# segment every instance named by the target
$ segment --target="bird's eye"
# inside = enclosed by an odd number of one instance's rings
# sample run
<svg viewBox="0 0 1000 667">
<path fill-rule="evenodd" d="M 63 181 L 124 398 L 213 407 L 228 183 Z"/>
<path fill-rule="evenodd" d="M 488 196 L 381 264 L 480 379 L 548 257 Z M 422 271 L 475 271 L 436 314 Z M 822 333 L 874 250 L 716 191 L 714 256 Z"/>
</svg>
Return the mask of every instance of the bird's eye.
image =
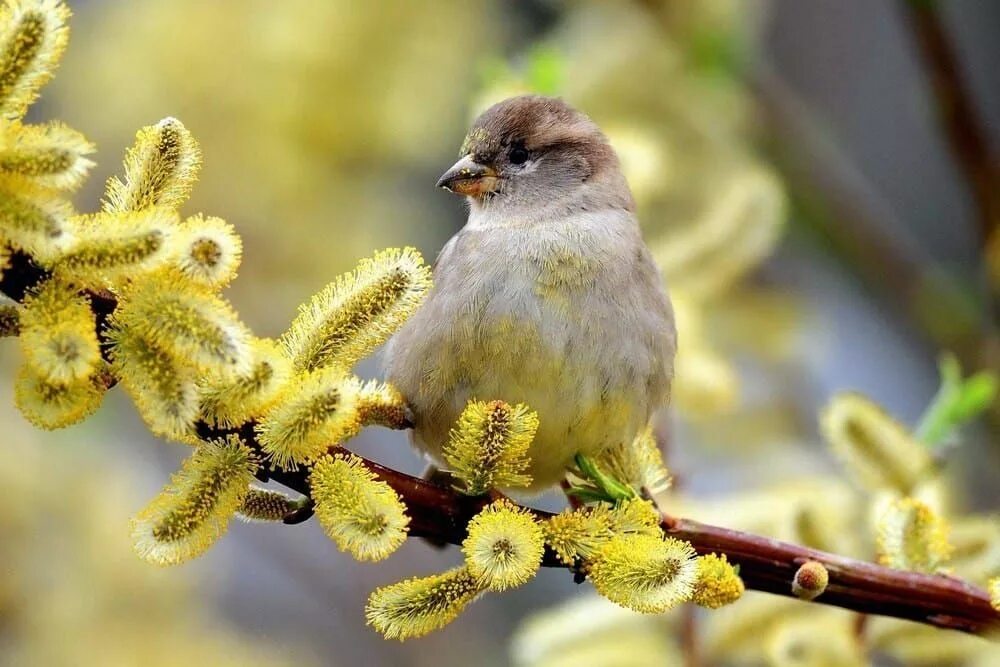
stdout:
<svg viewBox="0 0 1000 667">
<path fill-rule="evenodd" d="M 522 146 L 514 146 L 509 153 L 509 160 L 512 164 L 519 165 L 525 163 L 529 157 L 529 152 Z"/>
</svg>

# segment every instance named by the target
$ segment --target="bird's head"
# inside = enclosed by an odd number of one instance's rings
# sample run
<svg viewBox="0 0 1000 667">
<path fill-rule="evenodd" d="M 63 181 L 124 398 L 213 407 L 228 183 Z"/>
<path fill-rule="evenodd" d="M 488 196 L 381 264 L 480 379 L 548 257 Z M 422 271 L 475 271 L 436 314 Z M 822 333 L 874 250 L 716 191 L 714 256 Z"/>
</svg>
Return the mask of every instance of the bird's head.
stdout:
<svg viewBox="0 0 1000 667">
<path fill-rule="evenodd" d="M 541 207 L 580 199 L 589 184 L 631 206 L 631 196 L 621 175 L 617 157 L 601 130 L 586 116 L 559 99 L 533 95 L 526 95 L 508 99 L 492 106 L 477 118 L 462 145 L 460 159 L 440 179 L 437 185 L 457 194 L 468 196 L 474 205 L 498 205 L 506 208 Z"/>
</svg>

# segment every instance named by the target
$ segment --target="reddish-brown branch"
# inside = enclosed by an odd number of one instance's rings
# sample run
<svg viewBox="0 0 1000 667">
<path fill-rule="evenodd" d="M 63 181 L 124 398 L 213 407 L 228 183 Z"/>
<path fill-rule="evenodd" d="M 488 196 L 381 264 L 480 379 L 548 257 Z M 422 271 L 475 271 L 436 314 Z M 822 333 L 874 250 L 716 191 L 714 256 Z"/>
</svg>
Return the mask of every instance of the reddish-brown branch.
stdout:
<svg viewBox="0 0 1000 667">
<path fill-rule="evenodd" d="M 1000 614 L 992 609 L 986 591 L 956 579 L 894 570 L 746 533 L 713 526 L 682 518 L 665 517 L 662 526 L 667 534 L 690 542 L 699 553 L 721 553 L 738 566 L 747 588 L 791 597 L 791 581 L 800 564 L 808 560 L 820 561 L 827 567 L 830 577 L 828 588 L 816 601 L 860 612 L 908 619 L 939 627 L 984 635 L 1000 630 Z M 430 538 L 439 543 L 460 544 L 465 537 L 467 524 L 491 500 L 488 496 L 468 497 L 453 490 L 391 469 L 364 459 L 365 464 L 403 498 L 411 518 L 410 536 Z M 44 272 L 32 270 L 27 257 L 14 255 L 15 265 L 0 279 L 0 292 L 21 299 L 37 280 L 43 279 Z M 309 496 L 308 471 L 273 471 L 261 468 L 259 478 L 272 480 Z M 95 311 L 105 316 L 114 310 L 114 299 L 109 295 L 102 295 L 93 304 Z M 248 424 L 239 429 L 240 435 L 252 446 L 256 446 L 252 425 Z M 566 567 L 551 553 L 547 553 L 542 564 L 553 567 Z M 203 436 L 222 435 L 219 431 L 204 429 Z M 551 516 L 548 512 L 532 509 L 539 518 Z"/>
<path fill-rule="evenodd" d="M 814 601 L 864 613 L 892 616 L 981 635 L 1000 631 L 1000 614 L 991 607 L 988 592 L 957 579 L 895 570 L 755 535 L 714 526 L 687 519 L 666 517 L 662 525 L 667 534 L 690 542 L 700 554 L 719 553 L 740 566 L 740 574 L 747 588 L 792 597 L 791 581 L 800 564 L 808 560 L 821 561 L 829 570 L 830 580 L 827 590 Z M 469 498 L 366 460 L 367 465 L 402 496 L 413 518 L 413 533 L 458 545 L 465 536 L 465 525 L 488 502 L 489 498 Z M 546 565 L 560 566 L 554 558 L 546 558 Z M 533 510 L 541 517 L 551 516 L 546 512 Z"/>
</svg>

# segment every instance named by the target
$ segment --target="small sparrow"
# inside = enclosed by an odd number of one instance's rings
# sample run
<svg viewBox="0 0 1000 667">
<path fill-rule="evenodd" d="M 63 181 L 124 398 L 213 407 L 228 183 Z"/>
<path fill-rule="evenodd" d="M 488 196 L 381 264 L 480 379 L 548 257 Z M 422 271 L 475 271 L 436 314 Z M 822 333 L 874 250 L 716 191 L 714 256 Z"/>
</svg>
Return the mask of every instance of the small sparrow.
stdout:
<svg viewBox="0 0 1000 667">
<path fill-rule="evenodd" d="M 590 119 L 561 100 L 539 96 L 519 96 L 493 105 L 476 120 L 461 148 L 461 159 L 440 178 L 437 185 L 467 198 L 470 213 L 466 225 L 443 248 L 434 267 L 434 286 L 426 301 L 393 338 L 386 351 L 387 378 L 405 395 L 414 413 L 413 444 L 439 463 L 448 434 L 468 401 L 475 399 L 525 403 L 539 414 L 539 428 L 529 451 L 534 492 L 560 482 L 576 454 L 594 455 L 611 446 L 632 442 L 668 398 L 676 345 L 673 313 L 662 279 L 640 234 L 633 198 L 615 152 L 602 132 Z"/>
</svg>

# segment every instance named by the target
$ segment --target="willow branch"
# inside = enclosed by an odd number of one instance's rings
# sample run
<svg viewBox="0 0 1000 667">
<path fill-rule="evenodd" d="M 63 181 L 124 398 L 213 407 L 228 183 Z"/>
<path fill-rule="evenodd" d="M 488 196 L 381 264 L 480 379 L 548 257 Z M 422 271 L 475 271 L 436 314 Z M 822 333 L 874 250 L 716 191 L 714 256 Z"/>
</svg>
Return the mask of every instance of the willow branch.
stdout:
<svg viewBox="0 0 1000 667">
<path fill-rule="evenodd" d="M 1000 631 L 1000 614 L 992 608 L 986 591 L 955 578 L 896 570 L 760 536 L 701 523 L 688 519 L 665 516 L 661 525 L 668 535 L 690 542 L 700 554 L 714 553 L 725 554 L 730 561 L 740 566 L 740 574 L 747 588 L 792 597 L 791 582 L 799 566 L 809 560 L 821 561 L 829 571 L 830 581 L 825 592 L 814 601 L 863 613 L 897 617 L 944 628 L 985 635 Z M 400 494 L 408 508 L 411 519 L 411 534 L 457 545 L 466 537 L 465 526 L 490 501 L 490 497 L 471 497 L 365 460 L 367 466 Z M 293 475 L 291 479 L 286 475 L 282 482 L 304 492 L 309 491 L 304 476 Z M 548 566 L 566 567 L 548 553 L 543 564 Z M 532 509 L 539 518 L 548 518 L 551 513 Z"/>
<path fill-rule="evenodd" d="M 661 526 L 668 535 L 690 542 L 700 554 L 719 553 L 740 566 L 740 574 L 747 588 L 792 597 L 791 582 L 800 564 L 808 560 L 820 561 L 828 568 L 830 579 L 828 587 L 815 601 L 859 612 L 907 619 L 938 627 L 985 635 L 1000 631 L 1000 614 L 992 608 L 986 591 L 954 578 L 899 571 L 747 533 L 704 524 L 688 519 L 664 516 Z M 466 496 L 452 489 L 399 472 L 363 458 L 366 466 L 400 495 L 407 507 L 410 518 L 410 536 L 428 538 L 439 543 L 458 545 L 465 539 L 468 522 L 492 500 L 489 496 Z M 0 292 L 19 301 L 47 274 L 32 263 L 27 255 L 16 253 L 12 257 L 12 265 L 0 278 Z M 285 471 L 271 470 L 263 466 L 257 471 L 260 479 L 274 481 L 307 496 L 310 492 L 307 470 Z M 99 328 L 117 304 L 111 294 L 94 293 L 91 304 L 99 316 Z M 245 424 L 237 431 L 250 447 L 259 448 L 252 424 Z M 542 564 L 552 567 L 567 567 L 548 551 Z M 200 435 L 210 437 L 225 435 L 224 431 L 202 425 Z M 531 509 L 541 519 L 552 515 L 546 511 Z M 298 520 L 309 518 L 307 512 L 298 516 Z"/>
</svg>

